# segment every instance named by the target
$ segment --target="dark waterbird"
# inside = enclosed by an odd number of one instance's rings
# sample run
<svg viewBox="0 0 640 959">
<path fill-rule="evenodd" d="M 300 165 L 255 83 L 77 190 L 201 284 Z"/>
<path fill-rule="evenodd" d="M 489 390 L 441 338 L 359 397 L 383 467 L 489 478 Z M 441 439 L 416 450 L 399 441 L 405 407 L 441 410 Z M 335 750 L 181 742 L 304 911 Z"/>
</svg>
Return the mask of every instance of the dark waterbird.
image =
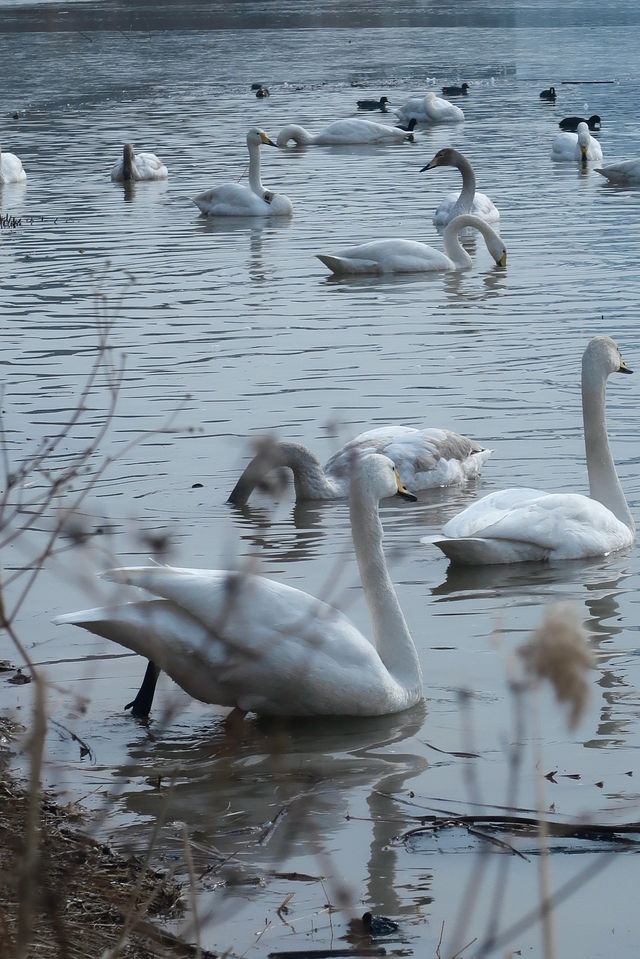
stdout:
<svg viewBox="0 0 640 959">
<path fill-rule="evenodd" d="M 583 122 L 587 124 L 590 131 L 598 131 L 601 127 L 601 118 L 597 115 L 593 115 L 587 119 L 576 116 L 572 116 L 564 118 L 559 122 L 559 127 L 565 131 L 576 132 L 579 123 Z"/>
<path fill-rule="evenodd" d="M 460 86 L 456 85 L 446 86 L 442 87 L 443 94 L 450 96 L 457 96 L 461 95 L 468 96 L 469 84 L 464 81 Z"/>
<path fill-rule="evenodd" d="M 382 96 L 379 100 L 371 100 L 367 99 L 359 100 L 357 102 L 358 109 L 372 111 L 379 110 L 382 112 L 386 112 L 387 105 L 390 101 L 386 96 Z"/>
<path fill-rule="evenodd" d="M 552 101 L 556 101 L 556 94 L 555 87 L 551 87 L 540 92 L 539 96 L 541 100 Z"/>
</svg>

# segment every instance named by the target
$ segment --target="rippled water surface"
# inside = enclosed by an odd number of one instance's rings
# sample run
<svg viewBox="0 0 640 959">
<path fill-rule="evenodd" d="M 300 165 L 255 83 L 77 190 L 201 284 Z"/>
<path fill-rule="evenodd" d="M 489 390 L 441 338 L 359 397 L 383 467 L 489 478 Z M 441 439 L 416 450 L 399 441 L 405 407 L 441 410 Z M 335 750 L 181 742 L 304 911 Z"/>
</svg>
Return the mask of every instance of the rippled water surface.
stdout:
<svg viewBox="0 0 640 959">
<path fill-rule="evenodd" d="M 350 918 L 368 910 L 398 918 L 402 936 L 386 945 L 405 954 L 434 955 L 443 920 L 452 950 L 464 886 L 476 862 L 472 839 L 393 843 L 422 811 L 492 809 L 507 804 L 508 744 L 524 736 L 517 806 L 536 809 L 534 740 L 546 774 L 545 801 L 561 817 L 638 820 L 635 758 L 639 744 L 638 549 L 595 562 L 453 573 L 442 555 L 418 542 L 480 493 L 514 484 L 586 491 L 579 385 L 580 356 L 591 335 L 614 335 L 630 367 L 640 369 L 636 270 L 640 253 L 640 191 L 609 187 L 593 170 L 549 160 L 561 116 L 600 113 L 605 162 L 637 156 L 635 111 L 640 90 L 637 31 L 608 25 L 637 22 L 634 5 L 619 3 L 606 24 L 598 7 L 576 3 L 542 13 L 544 4 L 504 3 L 468 22 L 451 7 L 368 5 L 325 3 L 304 17 L 294 4 L 191 5 L 182 20 L 177 5 L 8 4 L 1 23 L 0 144 L 21 156 L 29 180 L 2 189 L 0 251 L 4 430 L 14 463 L 67 423 L 97 354 L 101 326 L 125 370 L 111 426 L 89 466 L 115 456 L 81 508 L 92 545 L 49 562 L 19 611 L 17 632 L 54 683 L 51 716 L 92 747 L 84 758 L 62 727 L 49 735 L 47 781 L 94 807 L 111 809 L 104 827 L 123 845 L 144 846 L 153 816 L 166 817 L 158 851 L 180 868 L 185 823 L 203 881 L 204 946 L 244 954 L 264 955 L 272 949 L 344 947 Z M 384 504 L 381 510 L 392 574 L 425 671 L 425 706 L 386 720 L 297 723 L 285 732 L 248 723 L 244 740 L 230 748 L 222 710 L 187 701 L 166 679 L 160 683 L 152 726 L 139 726 L 121 709 L 140 683 L 144 662 L 81 631 L 49 625 L 55 614 L 101 601 L 93 571 L 116 562 L 147 562 L 158 537 L 171 536 L 171 563 L 214 567 L 254 555 L 265 573 L 337 602 L 364 631 L 369 627 L 354 565 L 345 503 L 294 505 L 292 495 L 256 495 L 245 512 L 224 504 L 256 437 L 269 432 L 309 445 L 324 459 L 363 428 L 388 423 L 446 426 L 471 435 L 495 450 L 479 485 L 421 493 L 418 504 Z M 274 138 L 285 123 L 298 122 L 315 132 L 334 119 L 356 115 L 356 98 L 386 94 L 394 103 L 463 78 L 471 84 L 464 123 L 418 130 L 413 145 L 263 150 L 263 181 L 291 198 L 295 216 L 287 222 L 213 221 L 200 216 L 189 198 L 210 186 L 246 175 L 246 129 L 259 124 Z M 459 184 L 452 168 L 418 173 L 439 148 L 452 144 L 472 159 L 480 187 L 499 206 L 509 265 L 496 268 L 481 241 L 468 241 L 475 265 L 466 273 L 334 281 L 314 255 L 367 239 L 397 235 L 442 245 L 430 217 L 443 195 Z M 579 604 L 598 656 L 590 710 L 576 732 L 544 691 L 538 700 L 539 728 L 520 732 L 508 683 L 511 652 L 541 620 L 544 604 L 559 597 Z M 558 909 L 558 936 L 563 957 L 634 955 L 639 929 L 628 878 L 634 859 L 620 854 Z M 607 400 L 609 430 L 621 479 L 637 521 L 640 517 L 637 438 L 639 377 L 612 377 Z M 163 157 L 169 180 L 126 189 L 109 181 L 109 170 L 126 140 Z M 537 899 L 535 843 L 512 870 L 502 926 L 520 917 Z M 105 423 L 110 396 L 102 380 L 91 389 L 80 424 L 49 465 L 59 467 Z M 485 935 L 495 863 L 477 881 L 465 941 Z M 598 859 L 598 848 L 551 858 L 556 888 Z M 30 690 L 1 682 L 0 705 L 29 723 Z M 231 857 L 246 882 L 223 890 L 216 854 Z M 535 927 L 508 939 L 512 949 L 540 950 Z M 9 574 L 29 560 L 16 545 L 2 560 Z M 249 89 L 255 80 L 271 87 L 270 99 L 257 100 Z M 557 103 L 541 102 L 539 91 L 554 83 Z M 324 884 L 291 879 L 293 872 L 326 877 Z M 330 916 L 326 901 L 347 906 Z"/>
</svg>

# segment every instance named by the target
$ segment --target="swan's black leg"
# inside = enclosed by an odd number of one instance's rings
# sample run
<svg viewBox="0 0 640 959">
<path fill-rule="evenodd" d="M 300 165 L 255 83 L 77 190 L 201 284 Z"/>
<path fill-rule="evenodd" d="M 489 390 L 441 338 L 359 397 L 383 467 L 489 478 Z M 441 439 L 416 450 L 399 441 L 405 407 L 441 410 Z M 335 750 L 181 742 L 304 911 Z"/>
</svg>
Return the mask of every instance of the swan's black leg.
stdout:
<svg viewBox="0 0 640 959">
<path fill-rule="evenodd" d="M 141 686 L 134 700 L 123 708 L 132 710 L 132 715 L 138 718 L 148 718 L 152 704 L 158 677 L 160 673 L 160 668 L 155 665 L 151 660 L 149 660 Z"/>
</svg>

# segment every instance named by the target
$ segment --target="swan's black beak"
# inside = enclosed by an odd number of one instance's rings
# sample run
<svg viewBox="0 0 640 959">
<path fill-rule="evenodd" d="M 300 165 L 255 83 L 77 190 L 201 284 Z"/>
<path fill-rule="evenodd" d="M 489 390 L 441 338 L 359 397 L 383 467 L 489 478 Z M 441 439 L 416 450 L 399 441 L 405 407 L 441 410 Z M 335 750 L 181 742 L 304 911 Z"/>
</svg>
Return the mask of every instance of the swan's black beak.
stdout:
<svg viewBox="0 0 640 959">
<path fill-rule="evenodd" d="M 398 472 L 397 468 L 394 469 L 395 473 L 397 485 L 397 495 L 398 495 L 407 500 L 413 502 L 417 502 L 417 496 L 406 489 L 402 481 Z"/>
<path fill-rule="evenodd" d="M 634 371 L 627 366 L 623 360 L 621 360 L 620 367 L 618 372 L 629 374 L 630 374 Z"/>
<path fill-rule="evenodd" d="M 419 172 L 424 172 L 438 165 L 437 159 L 434 157 L 429 163 L 422 168 Z"/>
</svg>

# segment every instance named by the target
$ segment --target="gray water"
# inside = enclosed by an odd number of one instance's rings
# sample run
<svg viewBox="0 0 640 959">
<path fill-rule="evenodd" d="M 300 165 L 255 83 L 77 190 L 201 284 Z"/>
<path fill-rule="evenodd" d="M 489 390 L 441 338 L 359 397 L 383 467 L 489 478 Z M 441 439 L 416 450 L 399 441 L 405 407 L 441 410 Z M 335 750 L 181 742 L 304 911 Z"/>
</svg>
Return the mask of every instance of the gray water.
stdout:
<svg viewBox="0 0 640 959">
<path fill-rule="evenodd" d="M 453 948 L 464 884 L 475 865 L 475 841 L 444 836 L 434 845 L 394 841 L 422 811 L 493 809 L 507 804 L 508 747 L 518 736 L 508 679 L 511 653 L 540 621 L 550 599 L 572 599 L 583 613 L 598 659 L 590 708 L 578 731 L 567 731 L 565 716 L 545 690 L 538 697 L 539 735 L 526 725 L 517 806 L 535 810 L 535 744 L 541 750 L 547 802 L 562 819 L 582 814 L 595 821 L 639 819 L 634 759 L 638 748 L 638 550 L 587 563 L 453 573 L 442 555 L 418 542 L 479 494 L 512 485 L 586 491 L 579 385 L 580 356 L 591 335 L 614 335 L 630 368 L 640 369 L 637 305 L 640 192 L 609 187 L 594 171 L 550 162 L 551 143 L 562 115 L 600 113 L 605 162 L 637 156 L 638 49 L 636 5 L 501 3 L 467 21 L 453 6 L 324 3 L 303 14 L 299 4 L 193 4 L 179 16 L 173 4 L 3 4 L 0 13 L 2 147 L 21 156 L 29 180 L 1 191 L 1 213 L 22 222 L 1 232 L 3 406 L 10 457 L 16 462 L 67 423 L 97 353 L 98 321 L 108 322 L 110 347 L 126 357 L 120 394 L 107 437 L 92 462 L 119 454 L 82 507 L 92 545 L 48 562 L 19 613 L 17 632 L 53 684 L 46 782 L 101 813 L 99 829 L 125 848 L 143 849 L 156 814 L 167 819 L 156 849 L 159 860 L 182 871 L 184 823 L 199 872 L 216 864 L 214 850 L 239 862 L 245 884 L 225 887 L 216 868 L 202 881 L 203 946 L 238 954 L 346 945 L 352 917 L 369 910 L 401 921 L 401 954 L 434 955 L 443 921 L 447 948 Z M 392 574 L 425 671 L 425 705 L 401 716 L 367 722 L 307 723 L 279 733 L 249 722 L 246 739 L 229 747 L 221 709 L 191 702 L 163 678 L 150 728 L 136 724 L 121 708 L 137 689 L 145 663 L 78 630 L 49 625 L 55 614 L 99 603 L 105 594 L 93 574 L 107 565 L 148 562 L 151 536 L 169 535 L 171 563 L 215 568 L 254 555 L 267 575 L 334 601 L 367 631 L 344 502 L 294 507 L 292 496 L 257 495 L 243 513 L 224 504 L 256 437 L 269 433 L 308 444 L 323 460 L 360 430 L 385 423 L 451 427 L 494 449 L 479 484 L 422 493 L 417 504 L 384 504 L 381 511 Z M 414 145 L 263 151 L 263 182 L 291 197 L 295 216 L 286 223 L 211 222 L 189 200 L 196 192 L 246 173 L 246 130 L 257 123 L 274 138 L 285 123 L 298 122 L 316 131 L 334 119 L 355 115 L 356 98 L 385 94 L 400 105 L 407 97 L 463 79 L 472 84 L 464 124 L 419 130 Z M 441 245 L 430 217 L 444 194 L 458 185 L 454 169 L 418 173 L 439 148 L 452 144 L 471 158 L 482 189 L 499 207 L 509 265 L 496 268 L 482 243 L 471 241 L 474 269 L 461 274 L 333 281 L 314 255 L 376 237 L 403 236 Z M 633 955 L 639 931 L 627 855 L 616 855 L 599 874 L 558 908 L 559 953 L 566 957 Z M 636 426 L 639 378 L 613 378 L 608 389 L 608 425 L 619 474 L 637 522 L 640 512 Z M 109 171 L 126 140 L 158 154 L 170 169 L 167 183 L 139 183 L 131 192 L 109 181 Z M 536 854 L 512 867 L 502 924 L 515 920 L 537 900 Z M 80 426 L 55 458 L 59 467 L 105 422 L 109 391 L 97 385 Z M 600 854 L 593 848 L 552 858 L 553 885 L 560 886 Z M 484 935 L 493 878 L 479 877 L 466 940 Z M 29 724 L 30 690 L 1 682 L 0 708 Z M 510 948 L 540 950 L 537 926 L 509 940 Z M 31 555 L 15 547 L 3 558 L 6 572 L 21 568 Z M 267 83 L 272 97 L 258 101 L 248 89 L 253 81 Z M 140 445 L 129 441 L 170 423 L 181 431 L 154 433 Z M 539 90 L 555 84 L 557 104 L 540 102 Z M 291 879 L 293 872 L 325 877 L 324 883 Z M 65 727 L 91 746 L 84 757 Z M 2 655 L 20 665 L 7 642 Z M 287 914 L 276 912 L 290 892 Z"/>
</svg>

